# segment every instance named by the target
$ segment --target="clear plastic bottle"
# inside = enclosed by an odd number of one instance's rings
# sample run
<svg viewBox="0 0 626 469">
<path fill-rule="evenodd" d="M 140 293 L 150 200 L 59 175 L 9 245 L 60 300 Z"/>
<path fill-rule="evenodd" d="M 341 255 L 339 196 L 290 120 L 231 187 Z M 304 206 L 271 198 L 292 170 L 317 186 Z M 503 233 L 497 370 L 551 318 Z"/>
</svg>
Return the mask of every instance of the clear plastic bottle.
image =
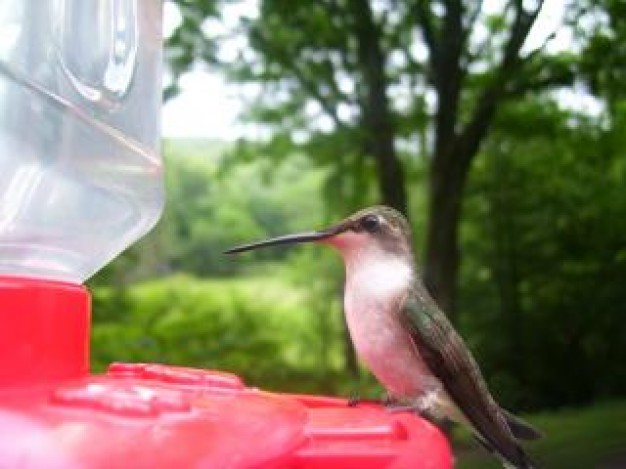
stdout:
<svg viewBox="0 0 626 469">
<path fill-rule="evenodd" d="M 159 218 L 164 201 L 162 167 L 159 151 L 159 135 L 161 91 L 161 0 L 1 0 L 0 5 L 0 275 L 24 276 L 81 283 L 149 230 Z"/>
</svg>

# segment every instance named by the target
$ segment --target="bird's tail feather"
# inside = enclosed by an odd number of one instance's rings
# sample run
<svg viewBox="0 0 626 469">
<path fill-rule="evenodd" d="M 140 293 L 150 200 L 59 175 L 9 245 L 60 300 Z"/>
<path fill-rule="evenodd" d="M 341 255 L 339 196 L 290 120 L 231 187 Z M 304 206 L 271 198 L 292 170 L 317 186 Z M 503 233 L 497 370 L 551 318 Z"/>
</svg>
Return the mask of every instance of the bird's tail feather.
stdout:
<svg viewBox="0 0 626 469">
<path fill-rule="evenodd" d="M 542 432 L 527 422 L 504 409 L 500 409 L 513 435 L 516 439 L 525 440 L 527 441 L 540 439 L 544 436 Z"/>
<path fill-rule="evenodd" d="M 473 425 L 469 422 L 465 416 L 451 400 L 447 395 L 441 393 L 438 397 L 436 409 L 436 413 L 444 416 L 454 421 L 467 424 L 474 429 L 473 434 L 476 440 L 489 452 L 501 460 L 503 464 L 506 468 L 524 469 L 530 469 L 536 466 L 516 440 L 535 440 L 542 437 L 542 433 L 518 417 L 501 408 L 501 414 L 509 429 L 512 437 L 507 443 L 507 449 L 503 448 L 497 449 L 480 435 Z M 507 453 L 506 457 L 501 453 Z"/>
</svg>

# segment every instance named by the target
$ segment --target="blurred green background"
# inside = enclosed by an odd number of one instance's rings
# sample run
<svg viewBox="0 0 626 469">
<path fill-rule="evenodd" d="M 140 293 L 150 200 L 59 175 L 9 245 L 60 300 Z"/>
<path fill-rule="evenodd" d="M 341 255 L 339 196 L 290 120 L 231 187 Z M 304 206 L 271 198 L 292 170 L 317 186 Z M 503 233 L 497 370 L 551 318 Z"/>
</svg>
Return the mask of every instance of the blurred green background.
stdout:
<svg viewBox="0 0 626 469">
<path fill-rule="evenodd" d="M 549 437 L 528 449 L 544 467 L 626 467 L 626 3 L 614 0 L 568 2 L 371 0 L 225 1 L 179 0 L 165 4 L 174 25 L 167 31 L 165 100 L 176 99 L 186 73 L 199 68 L 222 76 L 240 90 L 246 132 L 238 140 L 172 139 L 163 141 L 168 205 L 158 226 L 89 282 L 94 294 L 93 368 L 100 371 L 113 360 L 161 362 L 233 371 L 252 385 L 274 390 L 378 397 L 382 391 L 371 376 L 358 365 L 346 334 L 341 305 L 343 267 L 335 254 L 319 246 L 265 250 L 232 259 L 220 253 L 234 243 L 323 226 L 369 204 L 386 203 L 406 212 L 413 226 L 415 249 L 432 292 L 449 314 L 475 354 L 493 392 L 502 405 L 524 415 L 544 429 Z M 453 434 L 460 467 L 497 467 L 465 434 Z"/>
</svg>

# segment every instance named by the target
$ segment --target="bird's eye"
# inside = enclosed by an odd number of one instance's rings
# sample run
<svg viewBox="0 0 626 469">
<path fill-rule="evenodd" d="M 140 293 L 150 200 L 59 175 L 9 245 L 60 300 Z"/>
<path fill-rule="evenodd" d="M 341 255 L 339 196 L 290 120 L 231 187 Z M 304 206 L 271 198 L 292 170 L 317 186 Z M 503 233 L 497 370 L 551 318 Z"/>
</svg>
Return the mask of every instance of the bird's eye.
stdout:
<svg viewBox="0 0 626 469">
<path fill-rule="evenodd" d="M 366 215 L 360 220 L 360 224 L 363 229 L 369 232 L 374 232 L 380 227 L 380 222 L 379 218 L 375 215 Z"/>
</svg>

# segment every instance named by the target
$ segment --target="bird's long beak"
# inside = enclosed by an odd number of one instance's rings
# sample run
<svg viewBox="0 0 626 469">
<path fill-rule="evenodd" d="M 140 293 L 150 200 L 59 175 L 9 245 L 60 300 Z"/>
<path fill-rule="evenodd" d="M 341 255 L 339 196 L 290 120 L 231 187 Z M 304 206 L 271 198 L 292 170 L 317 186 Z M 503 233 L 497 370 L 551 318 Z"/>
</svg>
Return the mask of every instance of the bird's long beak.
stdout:
<svg viewBox="0 0 626 469">
<path fill-rule="evenodd" d="M 232 254 L 271 246 L 310 242 L 327 240 L 349 229 L 350 225 L 344 222 L 319 231 L 304 232 L 280 236 L 256 242 L 239 245 L 224 251 L 225 254 Z"/>
</svg>

